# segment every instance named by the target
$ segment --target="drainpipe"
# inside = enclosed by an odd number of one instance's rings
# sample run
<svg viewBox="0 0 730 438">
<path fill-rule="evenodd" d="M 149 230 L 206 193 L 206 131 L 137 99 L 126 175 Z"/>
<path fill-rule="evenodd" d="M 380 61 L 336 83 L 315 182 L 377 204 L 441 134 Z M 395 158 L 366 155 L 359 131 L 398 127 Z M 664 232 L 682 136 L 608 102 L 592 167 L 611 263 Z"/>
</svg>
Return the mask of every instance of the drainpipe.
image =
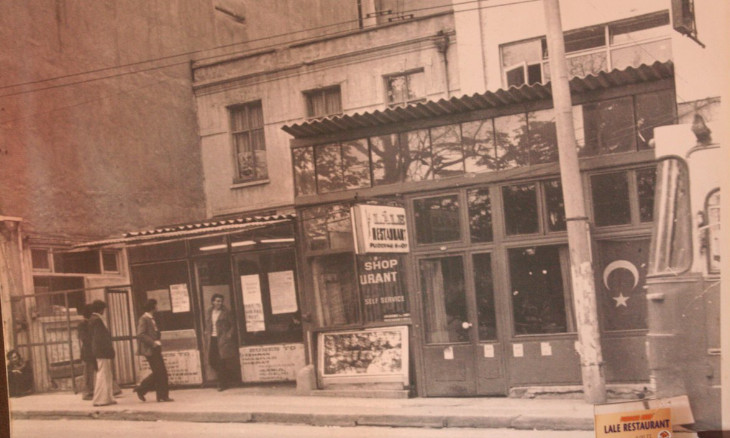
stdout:
<svg viewBox="0 0 730 438">
<path fill-rule="evenodd" d="M 447 53 L 450 45 L 449 36 L 444 30 L 440 30 L 437 34 L 435 42 L 437 50 L 443 57 L 444 66 L 445 70 L 445 88 L 447 96 L 447 99 L 450 98 L 449 77 L 449 73 L 448 58 Z"/>
</svg>

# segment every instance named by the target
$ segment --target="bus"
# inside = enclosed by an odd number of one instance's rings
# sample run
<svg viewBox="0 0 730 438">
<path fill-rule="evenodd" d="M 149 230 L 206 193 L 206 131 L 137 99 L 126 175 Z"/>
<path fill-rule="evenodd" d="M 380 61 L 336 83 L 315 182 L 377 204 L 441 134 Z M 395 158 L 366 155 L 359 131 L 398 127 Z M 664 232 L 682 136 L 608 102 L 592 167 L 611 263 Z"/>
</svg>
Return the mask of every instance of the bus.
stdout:
<svg viewBox="0 0 730 438">
<path fill-rule="evenodd" d="M 693 123 L 666 126 L 655 128 L 654 135 L 657 166 L 654 206 L 654 224 L 650 249 L 647 282 L 648 317 L 647 354 L 657 398 L 687 395 L 695 420 L 694 430 L 721 430 L 721 373 L 720 214 L 721 164 L 723 160 L 720 147 L 720 126 L 705 122 L 700 114 L 696 114 Z"/>
</svg>

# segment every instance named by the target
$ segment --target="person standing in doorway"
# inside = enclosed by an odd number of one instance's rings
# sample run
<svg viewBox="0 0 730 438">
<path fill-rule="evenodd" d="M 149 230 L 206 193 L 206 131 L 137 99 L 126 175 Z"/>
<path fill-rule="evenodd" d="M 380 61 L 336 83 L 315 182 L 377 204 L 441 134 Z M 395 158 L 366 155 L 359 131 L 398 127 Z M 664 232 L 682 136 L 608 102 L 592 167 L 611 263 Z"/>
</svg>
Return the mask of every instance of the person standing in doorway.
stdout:
<svg viewBox="0 0 730 438">
<path fill-rule="evenodd" d="M 92 314 L 89 320 L 89 328 L 91 340 L 92 353 L 96 361 L 96 375 L 93 393 L 93 406 L 100 406 L 112 405 L 117 403 L 113 398 L 113 382 L 112 361 L 115 357 L 115 353 L 112 342 L 111 335 L 102 316 L 106 308 L 106 303 L 100 300 L 94 300 L 91 305 Z"/>
<path fill-rule="evenodd" d="M 145 394 L 153 389 L 156 390 L 157 402 L 171 402 L 174 400 L 169 397 L 169 390 L 168 375 L 161 352 L 161 334 L 157 327 L 154 317 L 157 307 L 157 301 L 154 299 L 149 299 L 145 304 L 144 309 L 145 313 L 140 318 L 137 326 L 138 354 L 145 357 L 151 369 L 151 373 L 133 390 L 141 401 L 146 401 Z"/>
<path fill-rule="evenodd" d="M 223 294 L 214 294 L 211 298 L 211 306 L 207 313 L 205 331 L 210 340 L 209 345 L 208 359 L 209 363 L 216 373 L 218 381 L 218 390 L 223 391 L 229 388 L 233 385 L 236 374 L 236 368 L 238 365 L 238 355 L 236 338 L 235 333 L 235 324 L 231 310 L 225 307 Z"/>
</svg>

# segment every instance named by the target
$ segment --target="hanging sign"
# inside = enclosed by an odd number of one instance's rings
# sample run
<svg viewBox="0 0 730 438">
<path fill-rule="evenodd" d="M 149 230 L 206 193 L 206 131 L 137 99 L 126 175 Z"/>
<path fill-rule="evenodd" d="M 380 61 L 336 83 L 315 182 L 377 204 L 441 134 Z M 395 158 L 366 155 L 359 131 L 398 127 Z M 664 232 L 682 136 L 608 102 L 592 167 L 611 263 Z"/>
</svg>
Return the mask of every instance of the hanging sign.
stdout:
<svg viewBox="0 0 730 438">
<path fill-rule="evenodd" d="M 355 240 L 356 254 L 381 253 L 409 253 L 409 248 L 405 208 L 399 207 L 360 204 L 352 207 L 351 217 L 352 217 Z"/>
<path fill-rule="evenodd" d="M 358 259 L 358 281 L 363 299 L 366 320 L 372 322 L 408 317 L 408 307 L 405 294 L 403 256 L 399 255 L 360 255 Z"/>
<path fill-rule="evenodd" d="M 244 312 L 246 323 L 246 331 L 251 332 L 264 331 L 265 327 L 264 314 L 261 295 L 261 287 L 258 273 L 251 275 L 245 275 L 241 276 L 242 297 L 244 306 Z"/>
<path fill-rule="evenodd" d="M 190 302 L 187 284 L 176 284 L 169 286 L 170 292 L 172 313 L 177 313 L 190 312 Z"/>
</svg>

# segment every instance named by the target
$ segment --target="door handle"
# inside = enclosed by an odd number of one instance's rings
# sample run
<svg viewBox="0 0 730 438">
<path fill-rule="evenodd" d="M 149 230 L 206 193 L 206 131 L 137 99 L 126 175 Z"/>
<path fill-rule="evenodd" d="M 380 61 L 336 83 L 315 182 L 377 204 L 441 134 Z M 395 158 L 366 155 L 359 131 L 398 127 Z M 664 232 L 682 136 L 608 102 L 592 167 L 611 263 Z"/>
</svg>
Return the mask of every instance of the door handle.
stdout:
<svg viewBox="0 0 730 438">
<path fill-rule="evenodd" d="M 461 325 L 462 329 L 466 330 L 472 327 L 473 325 L 472 323 L 464 321 Z"/>
</svg>

